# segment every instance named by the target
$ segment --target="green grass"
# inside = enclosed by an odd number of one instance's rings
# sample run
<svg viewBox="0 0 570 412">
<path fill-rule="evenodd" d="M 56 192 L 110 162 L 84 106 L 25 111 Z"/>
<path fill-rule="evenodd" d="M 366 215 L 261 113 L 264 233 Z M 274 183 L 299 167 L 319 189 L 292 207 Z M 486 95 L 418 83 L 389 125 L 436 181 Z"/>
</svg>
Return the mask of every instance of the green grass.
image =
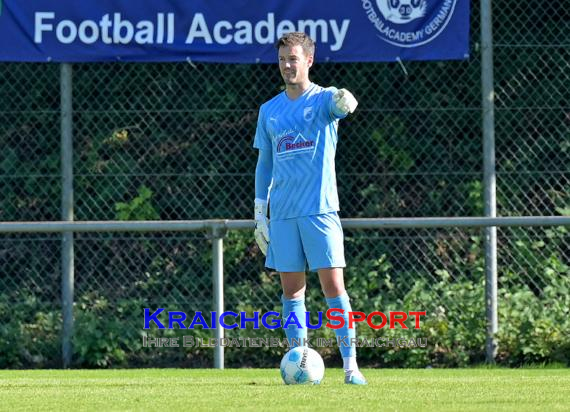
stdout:
<svg viewBox="0 0 570 412">
<path fill-rule="evenodd" d="M 283 386 L 277 370 L 262 369 L 201 370 L 193 369 L 141 369 L 137 370 L 44 370 L 0 371 L 0 410 L 32 410 L 76 411 L 83 410 L 109 411 L 144 410 L 220 410 L 291 411 L 312 410 L 333 411 L 368 410 L 397 411 L 555 411 L 570 410 L 570 369 L 447 369 L 397 370 L 365 369 L 365 374 L 369 381 L 369 386 L 350 386 L 342 383 L 343 375 L 340 369 L 327 369 L 323 384 L 315 386 Z"/>
</svg>

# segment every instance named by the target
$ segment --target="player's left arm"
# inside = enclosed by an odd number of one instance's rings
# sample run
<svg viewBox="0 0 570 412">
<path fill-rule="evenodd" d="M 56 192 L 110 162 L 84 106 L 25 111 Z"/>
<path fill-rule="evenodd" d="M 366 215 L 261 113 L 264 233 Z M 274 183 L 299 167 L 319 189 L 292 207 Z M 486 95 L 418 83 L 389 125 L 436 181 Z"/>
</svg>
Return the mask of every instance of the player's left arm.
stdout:
<svg viewBox="0 0 570 412">
<path fill-rule="evenodd" d="M 351 92 L 344 88 L 334 91 L 332 98 L 332 111 L 334 116 L 338 118 L 344 117 L 350 113 L 354 112 L 358 104 L 356 99 Z"/>
</svg>

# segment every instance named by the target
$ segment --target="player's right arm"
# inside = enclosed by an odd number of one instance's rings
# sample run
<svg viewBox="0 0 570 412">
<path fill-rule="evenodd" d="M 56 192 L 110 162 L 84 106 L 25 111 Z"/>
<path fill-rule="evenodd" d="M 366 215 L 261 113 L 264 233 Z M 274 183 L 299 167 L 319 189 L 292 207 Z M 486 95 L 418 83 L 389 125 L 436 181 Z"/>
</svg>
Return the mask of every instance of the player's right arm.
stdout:
<svg viewBox="0 0 570 412">
<path fill-rule="evenodd" d="M 255 229 L 254 233 L 256 241 L 264 255 L 266 255 L 269 241 L 269 234 L 267 212 L 269 188 L 272 178 L 272 171 L 273 165 L 271 152 L 266 150 L 260 149 L 256 168 L 255 179 L 255 205 L 254 209 Z"/>
<path fill-rule="evenodd" d="M 260 110 L 254 143 L 254 147 L 259 149 L 258 158 L 255 174 L 255 189 L 254 212 L 255 228 L 254 233 L 255 239 L 262 253 L 266 256 L 269 240 L 269 230 L 268 225 L 267 210 L 269 194 L 269 189 L 272 180 L 273 162 L 271 146 L 271 142 L 265 127 L 263 110 Z"/>
</svg>

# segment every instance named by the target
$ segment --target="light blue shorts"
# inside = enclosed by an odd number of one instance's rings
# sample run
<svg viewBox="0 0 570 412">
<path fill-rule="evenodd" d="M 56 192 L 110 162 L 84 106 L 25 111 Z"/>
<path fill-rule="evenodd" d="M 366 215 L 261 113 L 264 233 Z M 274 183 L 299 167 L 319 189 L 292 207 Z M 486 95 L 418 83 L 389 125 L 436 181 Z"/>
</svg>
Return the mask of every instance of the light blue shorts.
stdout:
<svg viewBox="0 0 570 412">
<path fill-rule="evenodd" d="M 345 267 L 343 232 L 339 217 L 335 212 L 321 214 L 281 220 L 271 220 L 269 226 L 270 239 L 266 262 L 267 268 L 273 268 L 280 272 L 305 272 L 308 261 L 309 270 L 314 271 L 325 268 Z"/>
</svg>

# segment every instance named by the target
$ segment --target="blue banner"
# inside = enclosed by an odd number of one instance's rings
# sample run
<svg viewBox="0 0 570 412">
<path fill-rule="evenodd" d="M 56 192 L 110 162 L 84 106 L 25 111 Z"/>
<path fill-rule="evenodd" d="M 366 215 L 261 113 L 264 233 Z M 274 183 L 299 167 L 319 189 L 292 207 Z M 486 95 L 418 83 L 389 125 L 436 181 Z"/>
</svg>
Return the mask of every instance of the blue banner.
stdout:
<svg viewBox="0 0 570 412">
<path fill-rule="evenodd" d="M 275 40 L 288 31 L 304 31 L 317 42 L 316 60 L 336 62 L 368 62 L 404 60 L 440 60 L 468 58 L 469 20 L 469 0 L 314 0 L 310 1 L 254 0 L 81 0 L 36 0 L 32 1 L 0 0 L 0 61 L 40 62 L 181 61 L 236 63 L 276 62 Z"/>
</svg>

